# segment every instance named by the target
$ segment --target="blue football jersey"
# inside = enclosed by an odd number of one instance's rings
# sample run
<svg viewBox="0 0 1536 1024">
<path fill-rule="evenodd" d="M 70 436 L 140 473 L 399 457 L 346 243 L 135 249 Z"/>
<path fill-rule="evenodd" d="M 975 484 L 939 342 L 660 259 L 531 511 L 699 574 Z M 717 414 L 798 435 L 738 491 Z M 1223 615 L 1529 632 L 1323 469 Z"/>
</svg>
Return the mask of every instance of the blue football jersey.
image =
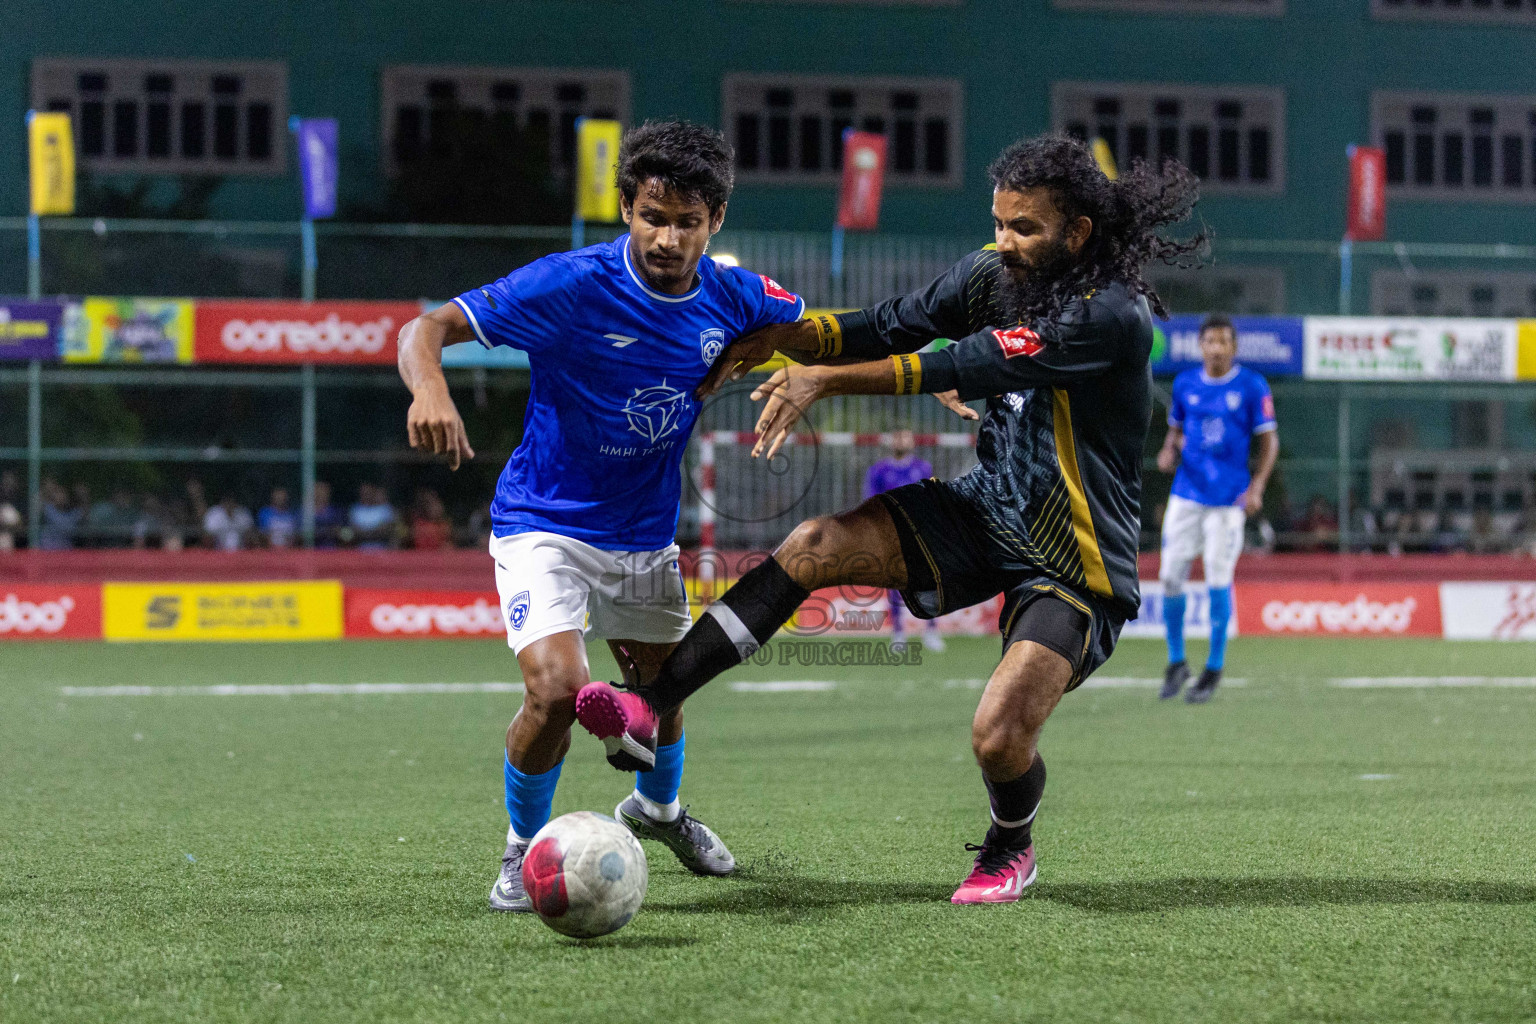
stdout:
<svg viewBox="0 0 1536 1024">
<path fill-rule="evenodd" d="M 1250 446 L 1254 435 L 1276 429 L 1273 401 L 1268 384 L 1258 372 L 1237 365 L 1222 378 L 1209 378 L 1201 368 L 1181 372 L 1174 381 L 1169 423 L 1185 431 L 1181 462 L 1172 487 L 1172 494 L 1208 506 L 1233 505 L 1248 487 Z"/>
<path fill-rule="evenodd" d="M 608 550 L 656 550 L 672 544 L 680 507 L 682 458 L 701 405 L 692 394 L 722 349 L 739 336 L 766 325 L 800 319 L 804 301 L 766 277 L 701 258 L 696 288 L 684 295 L 668 295 L 647 287 L 631 261 L 627 234 L 610 243 L 547 256 L 455 299 L 485 346 L 509 346 L 528 353 L 532 382 L 522 441 L 501 474 L 492 506 L 493 532 L 498 536 L 538 531 L 556 533 Z"/>
</svg>

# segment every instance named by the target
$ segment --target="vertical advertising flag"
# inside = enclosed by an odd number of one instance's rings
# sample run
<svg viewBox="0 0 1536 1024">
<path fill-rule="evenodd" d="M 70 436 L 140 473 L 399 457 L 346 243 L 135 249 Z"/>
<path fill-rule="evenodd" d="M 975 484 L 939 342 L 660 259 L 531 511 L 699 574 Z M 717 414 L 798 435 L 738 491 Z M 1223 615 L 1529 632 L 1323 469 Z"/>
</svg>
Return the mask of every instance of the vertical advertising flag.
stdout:
<svg viewBox="0 0 1536 1024">
<path fill-rule="evenodd" d="M 62 113 L 28 112 L 28 123 L 30 166 L 30 212 L 34 215 L 72 215 L 75 208 L 75 157 L 69 115 Z"/>
<path fill-rule="evenodd" d="M 583 118 L 578 121 L 577 134 L 578 167 L 577 180 L 577 218 L 583 221 L 612 222 L 620 220 L 620 199 L 616 178 L 617 165 L 622 129 L 620 122 L 613 120 Z"/>
<path fill-rule="evenodd" d="M 1350 146 L 1347 151 L 1349 166 L 1349 189 L 1345 238 L 1350 241 L 1379 241 L 1385 238 L 1385 210 L 1386 196 L 1385 151 L 1379 148 L 1358 146 Z"/>
<path fill-rule="evenodd" d="M 338 145 L 338 121 L 333 118 L 305 118 L 296 120 L 295 130 L 306 218 L 321 219 L 334 216 L 337 208 L 337 191 L 339 164 Z"/>
<path fill-rule="evenodd" d="M 1107 178 L 1113 181 L 1118 179 L 1118 171 L 1114 155 L 1107 141 L 1101 137 L 1096 137 L 1092 140 L 1091 147 L 1096 162 Z"/>
<path fill-rule="evenodd" d="M 883 135 L 865 132 L 849 131 L 844 133 L 843 171 L 836 224 L 842 229 L 872 231 L 877 229 L 886 159 L 886 140 Z"/>
</svg>

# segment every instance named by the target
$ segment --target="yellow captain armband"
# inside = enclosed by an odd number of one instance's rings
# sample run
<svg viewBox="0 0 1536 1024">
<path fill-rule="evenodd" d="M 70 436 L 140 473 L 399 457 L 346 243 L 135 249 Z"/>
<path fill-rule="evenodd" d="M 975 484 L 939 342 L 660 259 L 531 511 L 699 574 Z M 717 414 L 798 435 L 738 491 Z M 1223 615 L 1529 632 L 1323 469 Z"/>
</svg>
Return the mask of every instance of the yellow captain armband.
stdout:
<svg viewBox="0 0 1536 1024">
<path fill-rule="evenodd" d="M 833 314 L 825 313 L 817 313 L 809 317 L 817 332 L 818 346 L 815 357 L 819 359 L 835 357 L 842 353 L 842 340 L 841 325 Z"/>
<path fill-rule="evenodd" d="M 890 356 L 896 377 L 896 395 L 914 395 L 920 393 L 922 375 L 920 357 L 911 353 Z"/>
</svg>

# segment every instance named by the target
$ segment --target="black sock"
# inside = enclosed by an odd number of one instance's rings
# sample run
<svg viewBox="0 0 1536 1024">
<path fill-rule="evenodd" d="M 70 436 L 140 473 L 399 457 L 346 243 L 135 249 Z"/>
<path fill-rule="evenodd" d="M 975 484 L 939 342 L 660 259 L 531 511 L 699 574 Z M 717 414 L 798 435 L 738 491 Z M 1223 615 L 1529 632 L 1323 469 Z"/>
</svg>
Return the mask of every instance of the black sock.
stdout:
<svg viewBox="0 0 1536 1024">
<path fill-rule="evenodd" d="M 703 614 L 661 666 L 657 678 L 640 692 L 659 713 L 671 710 L 719 674 L 743 662 L 772 637 L 810 595 L 772 557 L 744 574 L 724 595 Z"/>
<path fill-rule="evenodd" d="M 1046 777 L 1046 770 L 1042 757 L 1037 753 L 1028 771 L 1016 778 L 1006 782 L 997 782 L 983 777 L 990 799 L 992 823 L 989 837 L 1008 847 L 1025 847 L 1031 842 L 1031 826 L 1043 795 Z"/>
</svg>

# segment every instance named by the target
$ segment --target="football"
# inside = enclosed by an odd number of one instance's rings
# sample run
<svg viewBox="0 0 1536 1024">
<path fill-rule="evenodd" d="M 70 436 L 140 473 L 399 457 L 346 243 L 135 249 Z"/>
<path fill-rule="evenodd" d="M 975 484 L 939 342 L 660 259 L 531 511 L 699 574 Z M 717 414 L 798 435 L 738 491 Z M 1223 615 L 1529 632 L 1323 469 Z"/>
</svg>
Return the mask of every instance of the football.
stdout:
<svg viewBox="0 0 1536 1024">
<path fill-rule="evenodd" d="M 553 930 L 575 938 L 590 938 L 612 933 L 628 923 L 642 904 L 648 881 L 648 866 L 640 844 L 625 827 L 606 815 L 583 811 L 564 815 L 549 822 L 533 836 L 522 868 L 524 885 L 537 915 Z"/>
</svg>

